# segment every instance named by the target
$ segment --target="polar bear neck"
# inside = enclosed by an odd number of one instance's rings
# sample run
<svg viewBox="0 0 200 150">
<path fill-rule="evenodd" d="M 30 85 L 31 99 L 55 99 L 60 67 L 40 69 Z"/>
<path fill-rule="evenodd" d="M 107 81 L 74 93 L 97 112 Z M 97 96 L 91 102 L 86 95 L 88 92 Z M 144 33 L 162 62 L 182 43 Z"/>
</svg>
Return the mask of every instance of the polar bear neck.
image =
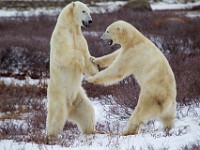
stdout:
<svg viewBox="0 0 200 150">
<path fill-rule="evenodd" d="M 144 38 L 146 39 L 137 29 L 133 28 L 132 27 L 133 32 L 129 32 L 125 34 L 125 35 L 121 37 L 120 44 L 121 45 L 123 49 L 128 49 L 126 48 L 134 47 L 138 45 L 143 42 L 144 42 Z"/>
</svg>

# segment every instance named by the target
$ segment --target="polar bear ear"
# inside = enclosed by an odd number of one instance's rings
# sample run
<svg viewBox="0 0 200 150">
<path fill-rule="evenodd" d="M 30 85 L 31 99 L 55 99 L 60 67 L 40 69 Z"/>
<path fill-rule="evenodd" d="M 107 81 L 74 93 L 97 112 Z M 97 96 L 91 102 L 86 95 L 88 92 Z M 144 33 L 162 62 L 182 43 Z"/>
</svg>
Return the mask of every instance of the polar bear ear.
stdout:
<svg viewBox="0 0 200 150">
<path fill-rule="evenodd" d="M 117 32 L 120 33 L 122 32 L 122 30 L 120 26 L 117 27 Z"/>
<path fill-rule="evenodd" d="M 125 34 L 126 33 L 126 29 L 119 26 L 118 25 L 117 29 L 120 33 Z"/>
<path fill-rule="evenodd" d="M 75 5 L 75 2 L 72 2 L 72 6 L 75 7 L 76 3 Z"/>
</svg>

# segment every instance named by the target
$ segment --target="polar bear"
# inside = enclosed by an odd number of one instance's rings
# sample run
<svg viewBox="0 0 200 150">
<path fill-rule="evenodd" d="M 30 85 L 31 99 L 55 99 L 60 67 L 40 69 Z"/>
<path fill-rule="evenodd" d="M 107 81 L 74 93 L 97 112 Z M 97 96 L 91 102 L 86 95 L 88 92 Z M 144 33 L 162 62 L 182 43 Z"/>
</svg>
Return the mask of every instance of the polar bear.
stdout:
<svg viewBox="0 0 200 150">
<path fill-rule="evenodd" d="M 127 124 L 123 131 L 123 135 L 137 134 L 139 129 L 140 125 L 152 119 L 158 118 L 163 124 L 165 128 L 172 128 L 175 117 L 176 109 L 176 93 L 177 95 L 175 78 L 171 68 L 166 58 L 156 46 L 149 40 L 144 36 L 135 28 L 130 24 L 124 21 L 117 21 L 112 24 L 107 28 L 105 33 L 103 34 L 101 38 L 108 41 L 110 45 L 117 43 L 121 45 L 120 49 L 108 55 L 98 58 L 91 57 L 91 61 L 103 67 L 110 66 L 94 76 L 88 78 L 88 81 L 97 84 L 101 84 L 108 85 L 113 84 L 121 80 L 127 76 L 133 74 L 141 88 L 138 103 Z"/>
<path fill-rule="evenodd" d="M 78 2 L 72 2 L 65 7 L 61 12 L 57 20 L 57 22 L 51 38 L 50 44 L 51 48 L 50 53 L 50 79 L 48 85 L 47 93 L 48 103 L 47 115 L 46 128 L 47 135 L 51 140 L 51 138 L 56 139 L 59 131 L 61 131 L 67 119 L 77 123 L 83 134 L 91 134 L 95 132 L 94 125 L 95 127 L 95 120 L 94 109 L 83 88 L 81 85 L 82 79 L 82 74 L 84 73 L 87 75 L 94 75 L 98 73 L 98 69 L 90 60 L 90 54 L 88 50 L 88 46 L 86 41 L 83 35 L 81 29 L 81 25 L 86 27 L 92 23 L 92 19 L 90 15 L 90 10 L 85 4 Z"/>
</svg>

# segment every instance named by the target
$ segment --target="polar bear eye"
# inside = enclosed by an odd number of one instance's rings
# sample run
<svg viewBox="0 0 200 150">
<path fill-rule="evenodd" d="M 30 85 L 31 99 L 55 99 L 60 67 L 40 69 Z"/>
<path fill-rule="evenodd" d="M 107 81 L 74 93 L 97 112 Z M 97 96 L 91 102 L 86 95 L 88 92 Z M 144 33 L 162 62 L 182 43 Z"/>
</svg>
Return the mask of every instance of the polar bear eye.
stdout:
<svg viewBox="0 0 200 150">
<path fill-rule="evenodd" d="M 109 33 L 109 31 L 106 32 Z"/>
<path fill-rule="evenodd" d="M 85 13 L 85 11 L 81 11 L 84 13 Z"/>
</svg>

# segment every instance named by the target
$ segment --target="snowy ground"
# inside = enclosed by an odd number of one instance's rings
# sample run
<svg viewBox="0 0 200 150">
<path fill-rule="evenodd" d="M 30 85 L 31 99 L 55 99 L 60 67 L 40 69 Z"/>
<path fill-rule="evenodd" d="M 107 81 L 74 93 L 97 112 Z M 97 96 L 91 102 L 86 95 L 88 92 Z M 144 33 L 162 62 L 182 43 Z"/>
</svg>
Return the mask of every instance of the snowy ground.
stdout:
<svg viewBox="0 0 200 150">
<path fill-rule="evenodd" d="M 196 17 L 200 18 L 200 12 L 198 11 L 194 11 L 186 13 L 186 16 L 190 18 L 196 18 Z"/>
<path fill-rule="evenodd" d="M 190 9 L 196 6 L 200 6 L 200 2 L 198 1 L 194 2 L 196 3 L 188 3 L 184 4 L 180 3 L 170 3 L 164 2 L 152 3 L 151 6 L 152 10 L 177 10 Z"/>
<path fill-rule="evenodd" d="M 102 130 L 106 134 L 84 135 L 78 135 L 73 143 L 68 148 L 57 145 L 39 145 L 34 143 L 16 142 L 12 140 L 0 140 L 0 149 L 5 150 L 19 150 L 17 149 L 39 150 L 43 149 L 48 150 L 61 150 L 65 149 L 78 150 L 89 150 L 122 149 L 128 150 L 130 149 L 134 149 L 138 150 L 143 149 L 150 149 L 150 148 L 158 150 L 166 148 L 167 149 L 174 150 L 181 149 L 185 145 L 189 145 L 194 144 L 199 142 L 200 138 L 200 104 L 193 104 L 186 106 L 182 106 L 178 103 L 177 110 L 177 116 L 174 127 L 170 132 L 163 131 L 162 126 L 159 121 L 153 121 L 141 127 L 139 134 L 130 136 L 122 136 L 120 135 L 129 118 L 129 114 L 131 114 L 132 110 L 125 108 L 121 106 L 116 103 L 113 97 L 109 96 L 101 99 L 103 100 L 94 99 L 92 102 L 95 108 L 96 119 L 96 123 L 102 125 Z M 9 84 L 13 83 L 21 85 L 28 84 L 33 84 L 37 85 L 39 82 L 39 80 L 28 80 L 25 82 L 19 80 L 7 78 L 0 78 L 5 84 Z M 17 126 L 19 126 L 23 124 L 23 128 L 27 128 L 28 125 L 21 120 L 6 119 L 6 120 L 0 122 L 0 125 L 4 123 L 8 124 L 12 122 Z M 43 99 L 42 103 L 47 103 L 47 99 Z"/>
</svg>

